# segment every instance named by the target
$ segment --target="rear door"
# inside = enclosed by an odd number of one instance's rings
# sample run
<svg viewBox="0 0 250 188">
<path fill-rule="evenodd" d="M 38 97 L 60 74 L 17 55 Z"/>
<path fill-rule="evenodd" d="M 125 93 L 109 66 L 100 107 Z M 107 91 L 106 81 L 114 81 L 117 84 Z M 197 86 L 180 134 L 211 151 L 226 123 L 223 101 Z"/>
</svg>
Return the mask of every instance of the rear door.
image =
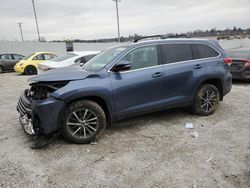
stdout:
<svg viewBox="0 0 250 188">
<path fill-rule="evenodd" d="M 203 71 L 202 65 L 201 65 L 195 61 L 195 54 L 193 53 L 193 49 L 191 43 L 175 43 L 171 44 L 160 44 L 161 54 L 161 60 L 164 65 L 165 73 L 164 79 L 163 86 L 164 106 L 169 107 L 174 106 L 179 104 L 183 106 L 185 103 L 189 104 L 192 100 L 192 93 L 194 89 L 196 78 L 198 74 Z"/>
<path fill-rule="evenodd" d="M 11 54 L 5 54 L 1 56 L 3 64 L 5 70 L 8 70 L 13 69 L 13 64 L 15 60 L 12 58 Z"/>
<path fill-rule="evenodd" d="M 113 94 L 115 105 L 116 110 L 116 114 L 119 119 L 144 113 L 154 110 L 161 107 L 163 76 L 164 78 L 164 70 L 163 65 L 159 64 L 158 52 L 158 48 L 155 44 L 151 46 L 139 47 L 131 51 L 122 58 L 121 61 L 126 61 L 130 63 L 131 69 L 127 71 L 119 72 L 114 72 L 110 71 L 110 75 L 113 89 Z"/>
</svg>

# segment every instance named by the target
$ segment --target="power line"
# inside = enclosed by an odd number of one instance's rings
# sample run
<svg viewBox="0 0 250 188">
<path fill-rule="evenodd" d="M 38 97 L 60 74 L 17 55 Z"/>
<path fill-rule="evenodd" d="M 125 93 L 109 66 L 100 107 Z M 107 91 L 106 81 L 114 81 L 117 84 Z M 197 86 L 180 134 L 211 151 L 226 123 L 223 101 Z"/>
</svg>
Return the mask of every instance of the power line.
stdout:
<svg viewBox="0 0 250 188">
<path fill-rule="evenodd" d="M 24 41 L 22 29 L 22 23 L 20 22 L 16 24 L 18 24 L 19 25 L 21 36 L 22 41 Z"/>
<path fill-rule="evenodd" d="M 39 30 L 37 17 L 36 12 L 34 0 L 32 0 L 33 7 L 35 18 L 37 31 L 38 37 L 38 41 L 40 42 L 41 41 L 40 36 Z"/>
</svg>

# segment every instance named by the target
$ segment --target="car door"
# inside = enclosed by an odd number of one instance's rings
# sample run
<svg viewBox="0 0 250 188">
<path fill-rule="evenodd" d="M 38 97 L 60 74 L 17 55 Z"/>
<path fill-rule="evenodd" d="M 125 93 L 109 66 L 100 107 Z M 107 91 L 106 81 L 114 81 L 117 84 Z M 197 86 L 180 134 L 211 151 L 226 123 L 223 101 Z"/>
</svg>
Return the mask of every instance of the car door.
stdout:
<svg viewBox="0 0 250 188">
<path fill-rule="evenodd" d="M 9 70 L 13 68 L 13 66 L 12 65 L 14 60 L 12 58 L 11 54 L 5 54 L 1 56 L 3 64 L 5 70 Z"/>
<path fill-rule="evenodd" d="M 192 95 L 195 85 L 196 78 L 197 72 L 195 71 L 203 71 L 202 66 L 195 60 L 195 55 L 193 51 L 192 45 L 188 43 L 175 43 L 173 44 L 161 44 L 160 47 L 162 64 L 164 64 L 165 73 L 163 84 L 163 88 L 164 103 L 165 107 L 172 107 L 180 105 L 184 105 L 190 103 L 192 100 Z"/>
<path fill-rule="evenodd" d="M 155 44 L 151 46 L 139 47 L 133 50 L 128 53 L 118 62 L 125 61 L 129 63 L 131 67 L 130 70 L 119 72 L 113 72 L 111 68 L 110 75 L 112 84 L 113 92 L 113 98 L 114 100 L 117 118 L 120 119 L 127 117 L 136 115 L 141 114 L 152 111 L 161 107 L 163 76 L 165 75 L 163 65 L 159 64 L 158 52 L 158 48 Z"/>
<path fill-rule="evenodd" d="M 32 60 L 32 64 L 37 67 L 38 67 L 38 64 L 42 62 L 44 62 L 45 58 L 44 54 L 39 54 L 35 56 Z"/>
</svg>

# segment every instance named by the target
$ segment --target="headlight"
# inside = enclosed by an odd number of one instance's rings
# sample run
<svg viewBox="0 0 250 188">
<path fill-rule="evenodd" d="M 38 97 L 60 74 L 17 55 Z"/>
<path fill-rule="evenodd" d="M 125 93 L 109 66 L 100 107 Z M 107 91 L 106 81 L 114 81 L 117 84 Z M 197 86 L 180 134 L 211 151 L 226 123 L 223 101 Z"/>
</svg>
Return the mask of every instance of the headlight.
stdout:
<svg viewBox="0 0 250 188">
<path fill-rule="evenodd" d="M 50 67 L 49 67 L 45 65 L 39 65 L 39 68 L 44 71 L 50 70 Z"/>
<path fill-rule="evenodd" d="M 39 83 L 40 82 L 31 84 L 31 88 L 26 92 L 26 96 L 35 99 L 45 99 L 51 96 L 52 93 L 58 89 L 61 89 L 59 88 L 63 87 L 68 84 L 69 81 L 63 81 L 59 82 L 55 82 Z"/>
</svg>

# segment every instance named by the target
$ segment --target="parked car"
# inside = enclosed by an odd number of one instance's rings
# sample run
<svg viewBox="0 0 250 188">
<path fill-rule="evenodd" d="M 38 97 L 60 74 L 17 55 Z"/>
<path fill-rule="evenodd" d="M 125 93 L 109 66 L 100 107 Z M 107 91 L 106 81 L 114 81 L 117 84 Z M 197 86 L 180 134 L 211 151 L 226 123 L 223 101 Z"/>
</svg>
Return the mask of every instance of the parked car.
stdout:
<svg viewBox="0 0 250 188">
<path fill-rule="evenodd" d="M 229 50 L 231 51 L 227 51 L 227 55 L 231 58 L 232 58 L 232 64 L 230 67 L 230 69 L 233 79 L 237 79 L 246 81 L 250 83 L 250 51 L 244 50 Z"/>
<path fill-rule="evenodd" d="M 52 69 L 65 67 L 77 64 L 81 66 L 87 62 L 89 60 L 99 53 L 101 52 L 99 51 L 84 51 L 82 52 L 72 52 L 65 54 L 67 55 L 57 57 L 47 61 L 39 64 L 38 68 L 38 72 L 43 72 Z"/>
<path fill-rule="evenodd" d="M 14 66 L 18 61 L 23 59 L 24 57 L 23 55 L 17 54 L 12 54 L 8 53 L 10 54 L 0 54 L 0 73 L 4 72 L 5 71 L 12 71 L 14 70 Z"/>
<path fill-rule="evenodd" d="M 47 135 L 60 132 L 65 139 L 72 143 L 88 143 L 96 139 L 103 133 L 107 122 L 112 123 L 122 119 L 157 111 L 172 108 L 188 106 L 198 115 L 205 116 L 213 114 L 225 95 L 231 90 L 232 82 L 232 78 L 229 68 L 230 59 L 226 58 L 224 50 L 219 46 L 217 42 L 211 40 L 191 39 L 167 39 L 133 43 L 127 46 L 115 47 L 104 51 L 99 54 L 86 63 L 83 67 L 73 66 L 67 68 L 55 69 L 29 79 L 31 88 L 26 90 L 22 93 L 18 102 L 17 110 L 20 114 L 20 119 L 21 125 L 28 134 L 43 135 Z"/>
<path fill-rule="evenodd" d="M 32 75 L 37 74 L 37 70 L 39 63 L 41 63 L 48 60 L 58 56 L 53 53 L 49 52 L 36 52 L 28 56 L 24 59 L 20 61 L 14 66 L 14 70 L 19 73 L 28 75 Z"/>
</svg>

